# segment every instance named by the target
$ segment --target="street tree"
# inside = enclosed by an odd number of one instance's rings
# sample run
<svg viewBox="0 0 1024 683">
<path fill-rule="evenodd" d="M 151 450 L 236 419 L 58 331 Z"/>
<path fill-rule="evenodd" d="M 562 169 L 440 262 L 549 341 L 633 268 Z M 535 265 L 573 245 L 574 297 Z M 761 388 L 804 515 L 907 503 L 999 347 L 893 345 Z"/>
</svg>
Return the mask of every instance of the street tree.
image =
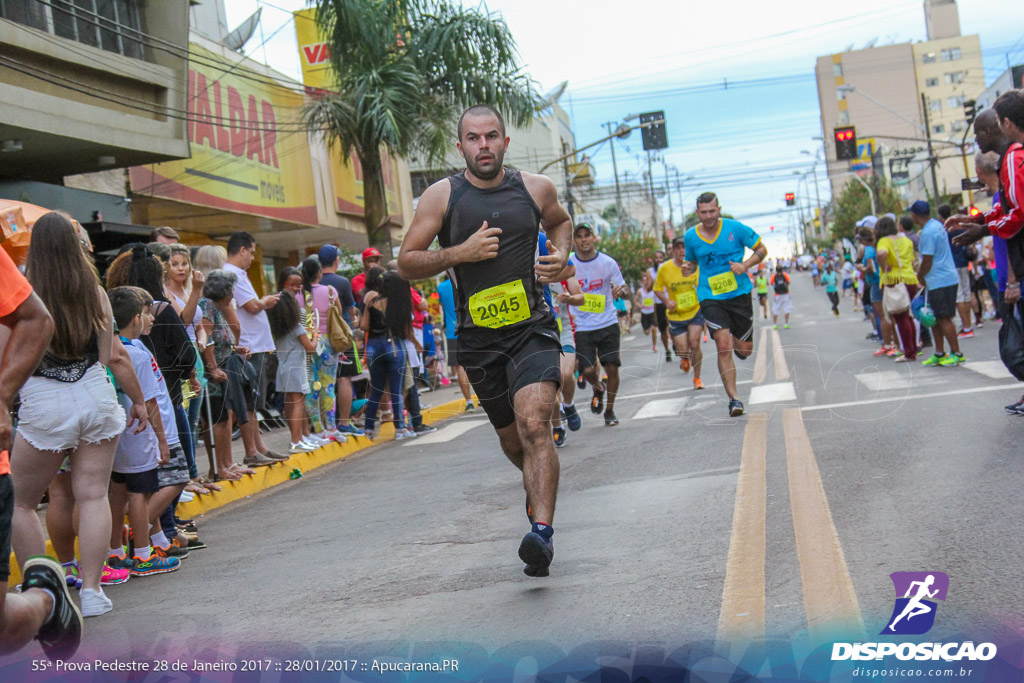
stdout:
<svg viewBox="0 0 1024 683">
<path fill-rule="evenodd" d="M 843 188 L 836 203 L 835 217 L 832 228 L 833 239 L 847 239 L 854 241 L 857 221 L 873 213 L 871 199 L 866 188 L 857 181 L 850 179 Z M 878 217 L 887 213 L 901 214 L 902 202 L 898 190 L 887 179 L 879 178 L 873 181 Z"/>
<path fill-rule="evenodd" d="M 482 102 L 495 107 L 515 126 L 529 123 L 538 100 L 532 80 L 522 70 L 516 45 L 504 21 L 484 8 L 469 8 L 448 0 L 310 0 L 316 8 L 318 28 L 328 46 L 335 89 L 316 93 L 304 111 L 308 127 L 321 133 L 346 159 L 354 153 L 363 167 L 364 225 L 371 245 L 388 246 L 388 220 L 382 165 L 385 153 L 401 157 L 423 155 L 431 167 L 440 165 L 453 147 L 456 120 L 462 109 Z"/>
<path fill-rule="evenodd" d="M 598 249 L 611 257 L 618 263 L 624 278 L 631 287 L 635 288 L 641 280 L 642 274 L 646 269 L 654 265 L 654 255 L 657 250 L 665 250 L 661 243 L 653 237 L 632 235 L 621 233 L 616 233 L 615 237 L 601 239 Z"/>
</svg>

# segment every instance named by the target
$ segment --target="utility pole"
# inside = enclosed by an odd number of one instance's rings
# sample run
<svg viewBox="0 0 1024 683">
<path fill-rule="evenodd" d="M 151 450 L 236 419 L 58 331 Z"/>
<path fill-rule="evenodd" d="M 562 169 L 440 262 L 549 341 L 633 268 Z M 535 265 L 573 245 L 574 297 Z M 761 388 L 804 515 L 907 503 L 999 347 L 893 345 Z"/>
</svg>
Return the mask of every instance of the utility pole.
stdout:
<svg viewBox="0 0 1024 683">
<path fill-rule="evenodd" d="M 940 201 L 939 189 L 938 189 L 936 169 L 936 160 L 934 154 L 932 142 L 932 131 L 929 121 L 928 106 L 928 102 L 926 94 L 922 92 L 921 96 L 923 116 L 926 132 L 926 136 L 929 156 L 929 160 L 934 193 L 934 200 L 937 205 Z"/>
<path fill-rule="evenodd" d="M 654 194 L 653 183 L 652 158 L 651 151 L 647 150 L 648 172 L 648 182 L 649 186 L 652 215 L 652 230 L 655 236 L 658 234 L 657 208 L 656 199 Z"/>
<path fill-rule="evenodd" d="M 571 190 L 571 181 L 568 160 L 568 145 L 563 139 L 562 144 L 563 155 L 567 155 L 563 157 L 563 165 L 565 180 L 565 191 L 568 212 L 573 222 L 575 218 L 573 202 L 573 198 Z"/>
<path fill-rule="evenodd" d="M 679 194 L 679 202 L 681 213 L 681 223 L 685 229 L 685 222 L 686 216 L 685 205 L 683 201 L 682 182 L 680 179 L 678 169 L 675 169 L 675 175 L 677 183 L 677 190 Z"/>
<path fill-rule="evenodd" d="M 611 154 L 613 165 L 613 171 L 615 178 L 616 200 L 617 213 L 619 224 L 616 228 L 621 232 L 625 218 L 623 208 L 621 196 L 621 192 L 614 148 L 614 134 L 612 130 L 613 122 L 608 122 L 604 124 L 608 129 Z"/>
<path fill-rule="evenodd" d="M 669 186 L 669 175 L 668 170 L 667 161 L 664 157 L 662 159 L 665 172 L 665 189 L 669 204 L 669 221 L 670 225 L 674 230 L 674 218 L 670 187 Z"/>
</svg>

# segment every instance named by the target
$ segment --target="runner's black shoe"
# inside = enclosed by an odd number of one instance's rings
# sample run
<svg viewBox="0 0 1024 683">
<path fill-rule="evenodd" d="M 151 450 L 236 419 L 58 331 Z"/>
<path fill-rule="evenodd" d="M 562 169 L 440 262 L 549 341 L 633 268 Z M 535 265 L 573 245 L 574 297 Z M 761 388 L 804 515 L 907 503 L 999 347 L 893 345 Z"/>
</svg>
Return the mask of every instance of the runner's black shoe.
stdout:
<svg viewBox="0 0 1024 683">
<path fill-rule="evenodd" d="M 729 403 L 729 411 L 730 417 L 736 417 L 740 416 L 744 414 L 744 407 L 741 401 L 737 399 L 731 399 Z"/>
<path fill-rule="evenodd" d="M 595 388 L 590 406 L 592 414 L 602 414 L 604 403 L 604 390 L 598 391 Z"/>
<path fill-rule="evenodd" d="M 604 416 L 605 426 L 614 426 L 619 424 L 619 421 L 615 415 L 613 411 L 605 411 Z"/>
<path fill-rule="evenodd" d="M 1011 404 L 1005 406 L 1004 408 L 1007 413 L 1012 414 L 1020 414 L 1021 409 L 1024 408 L 1024 395 L 1018 402 Z"/>
<path fill-rule="evenodd" d="M 578 388 L 581 389 L 585 388 L 586 384 L 586 380 L 581 373 L 577 378 L 576 383 Z"/>
<path fill-rule="evenodd" d="M 670 351 L 666 351 L 665 358 L 666 362 L 672 362 L 672 355 Z"/>
<path fill-rule="evenodd" d="M 553 559 L 554 554 L 552 541 L 535 532 L 531 531 L 524 536 L 519 549 L 519 557 L 525 564 L 524 573 L 533 577 L 545 577 L 549 575 L 549 567 Z"/>
<path fill-rule="evenodd" d="M 581 428 L 582 420 L 574 405 L 567 407 L 563 407 L 564 416 L 569 430 L 572 431 L 577 431 Z"/>
<path fill-rule="evenodd" d="M 566 431 L 564 427 L 553 428 L 553 438 L 554 444 L 556 448 L 560 448 L 564 446 L 566 442 Z"/>
<path fill-rule="evenodd" d="M 76 652 L 81 641 L 83 626 L 83 619 L 79 609 L 68 591 L 63 569 L 54 559 L 44 556 L 35 556 L 26 561 L 23 574 L 22 593 L 31 588 L 46 589 L 54 595 L 53 614 L 41 627 L 36 637 L 45 653 L 52 660 L 67 660 Z"/>
</svg>

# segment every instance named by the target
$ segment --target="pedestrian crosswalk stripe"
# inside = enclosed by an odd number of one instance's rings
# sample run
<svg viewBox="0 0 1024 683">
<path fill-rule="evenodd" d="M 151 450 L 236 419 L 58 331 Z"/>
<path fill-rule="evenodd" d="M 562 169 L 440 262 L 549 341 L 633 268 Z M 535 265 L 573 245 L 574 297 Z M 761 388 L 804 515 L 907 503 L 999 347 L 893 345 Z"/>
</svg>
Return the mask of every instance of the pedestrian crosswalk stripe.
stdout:
<svg viewBox="0 0 1024 683">
<path fill-rule="evenodd" d="M 440 429 L 436 432 L 404 441 L 403 446 L 425 445 L 448 442 L 481 425 L 488 424 L 488 420 L 459 420 Z"/>
<path fill-rule="evenodd" d="M 912 376 L 907 373 L 902 373 L 894 371 L 875 371 L 867 372 L 856 375 L 856 379 L 868 389 L 873 392 L 901 389 L 906 389 L 912 386 Z"/>
<path fill-rule="evenodd" d="M 634 415 L 632 419 L 649 419 L 653 418 L 678 416 L 682 411 L 686 402 L 685 398 L 677 399 L 666 399 L 650 401 L 643 405 L 638 412 Z"/>
<path fill-rule="evenodd" d="M 766 378 L 768 333 L 767 328 L 762 328 L 760 332 L 757 346 L 754 370 L 754 382 L 758 384 L 762 383 Z"/>
<path fill-rule="evenodd" d="M 775 369 L 775 380 L 783 380 L 789 378 L 789 371 L 784 352 L 780 336 L 778 331 L 774 329 L 771 331 L 773 351 L 773 362 Z"/>
<path fill-rule="evenodd" d="M 796 398 L 794 386 L 791 382 L 767 384 L 754 386 L 751 390 L 750 397 L 748 403 L 752 405 L 764 403 L 787 402 L 795 402 Z"/>
<path fill-rule="evenodd" d="M 1002 361 L 997 360 L 993 361 L 969 361 L 957 367 L 966 368 L 973 371 L 994 379 L 1012 379 L 1013 375 L 1008 371 Z"/>
</svg>

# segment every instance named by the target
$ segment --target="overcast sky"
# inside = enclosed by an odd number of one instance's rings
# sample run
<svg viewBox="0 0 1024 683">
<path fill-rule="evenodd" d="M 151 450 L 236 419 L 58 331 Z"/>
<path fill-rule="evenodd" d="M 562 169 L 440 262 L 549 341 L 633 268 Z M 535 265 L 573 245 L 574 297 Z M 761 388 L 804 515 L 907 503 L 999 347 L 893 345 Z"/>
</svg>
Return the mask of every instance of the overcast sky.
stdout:
<svg viewBox="0 0 1024 683">
<path fill-rule="evenodd" d="M 662 157 L 685 180 L 680 194 L 673 185 L 671 196 L 678 221 L 680 198 L 690 211 L 697 193 L 709 189 L 718 192 L 725 210 L 740 216 L 757 231 L 769 236 L 771 224 L 776 226 L 774 244 L 795 220 L 785 212 L 784 193 L 795 192 L 815 204 L 813 181 L 799 187 L 797 172 L 810 171 L 814 154 L 821 149 L 821 128 L 814 74 L 815 57 L 878 41 L 877 45 L 926 39 L 922 0 L 861 0 L 856 3 L 786 0 L 772 3 L 682 2 L 675 0 L 488 0 L 486 7 L 503 16 L 518 44 L 525 68 L 544 93 L 566 80 L 570 86 L 559 102 L 572 116 L 578 147 L 606 136 L 602 124 L 644 111 L 665 110 L 670 145 Z M 1024 35 L 1019 0 L 960 0 L 961 32 L 980 34 L 987 84 L 1005 70 L 1008 56 L 1013 64 L 1024 62 Z M 231 28 L 263 4 L 263 27 L 246 46 L 250 55 L 300 79 L 298 49 L 289 11 L 306 7 L 304 0 L 275 0 L 273 5 L 255 0 L 225 0 Z M 636 179 L 647 168 L 638 133 L 615 146 L 620 175 Z M 599 185 L 615 182 L 607 143 L 592 154 Z M 829 190 L 819 163 L 821 202 L 827 202 Z M 660 161 L 653 170 L 656 183 L 664 182 L 665 167 Z"/>
</svg>

